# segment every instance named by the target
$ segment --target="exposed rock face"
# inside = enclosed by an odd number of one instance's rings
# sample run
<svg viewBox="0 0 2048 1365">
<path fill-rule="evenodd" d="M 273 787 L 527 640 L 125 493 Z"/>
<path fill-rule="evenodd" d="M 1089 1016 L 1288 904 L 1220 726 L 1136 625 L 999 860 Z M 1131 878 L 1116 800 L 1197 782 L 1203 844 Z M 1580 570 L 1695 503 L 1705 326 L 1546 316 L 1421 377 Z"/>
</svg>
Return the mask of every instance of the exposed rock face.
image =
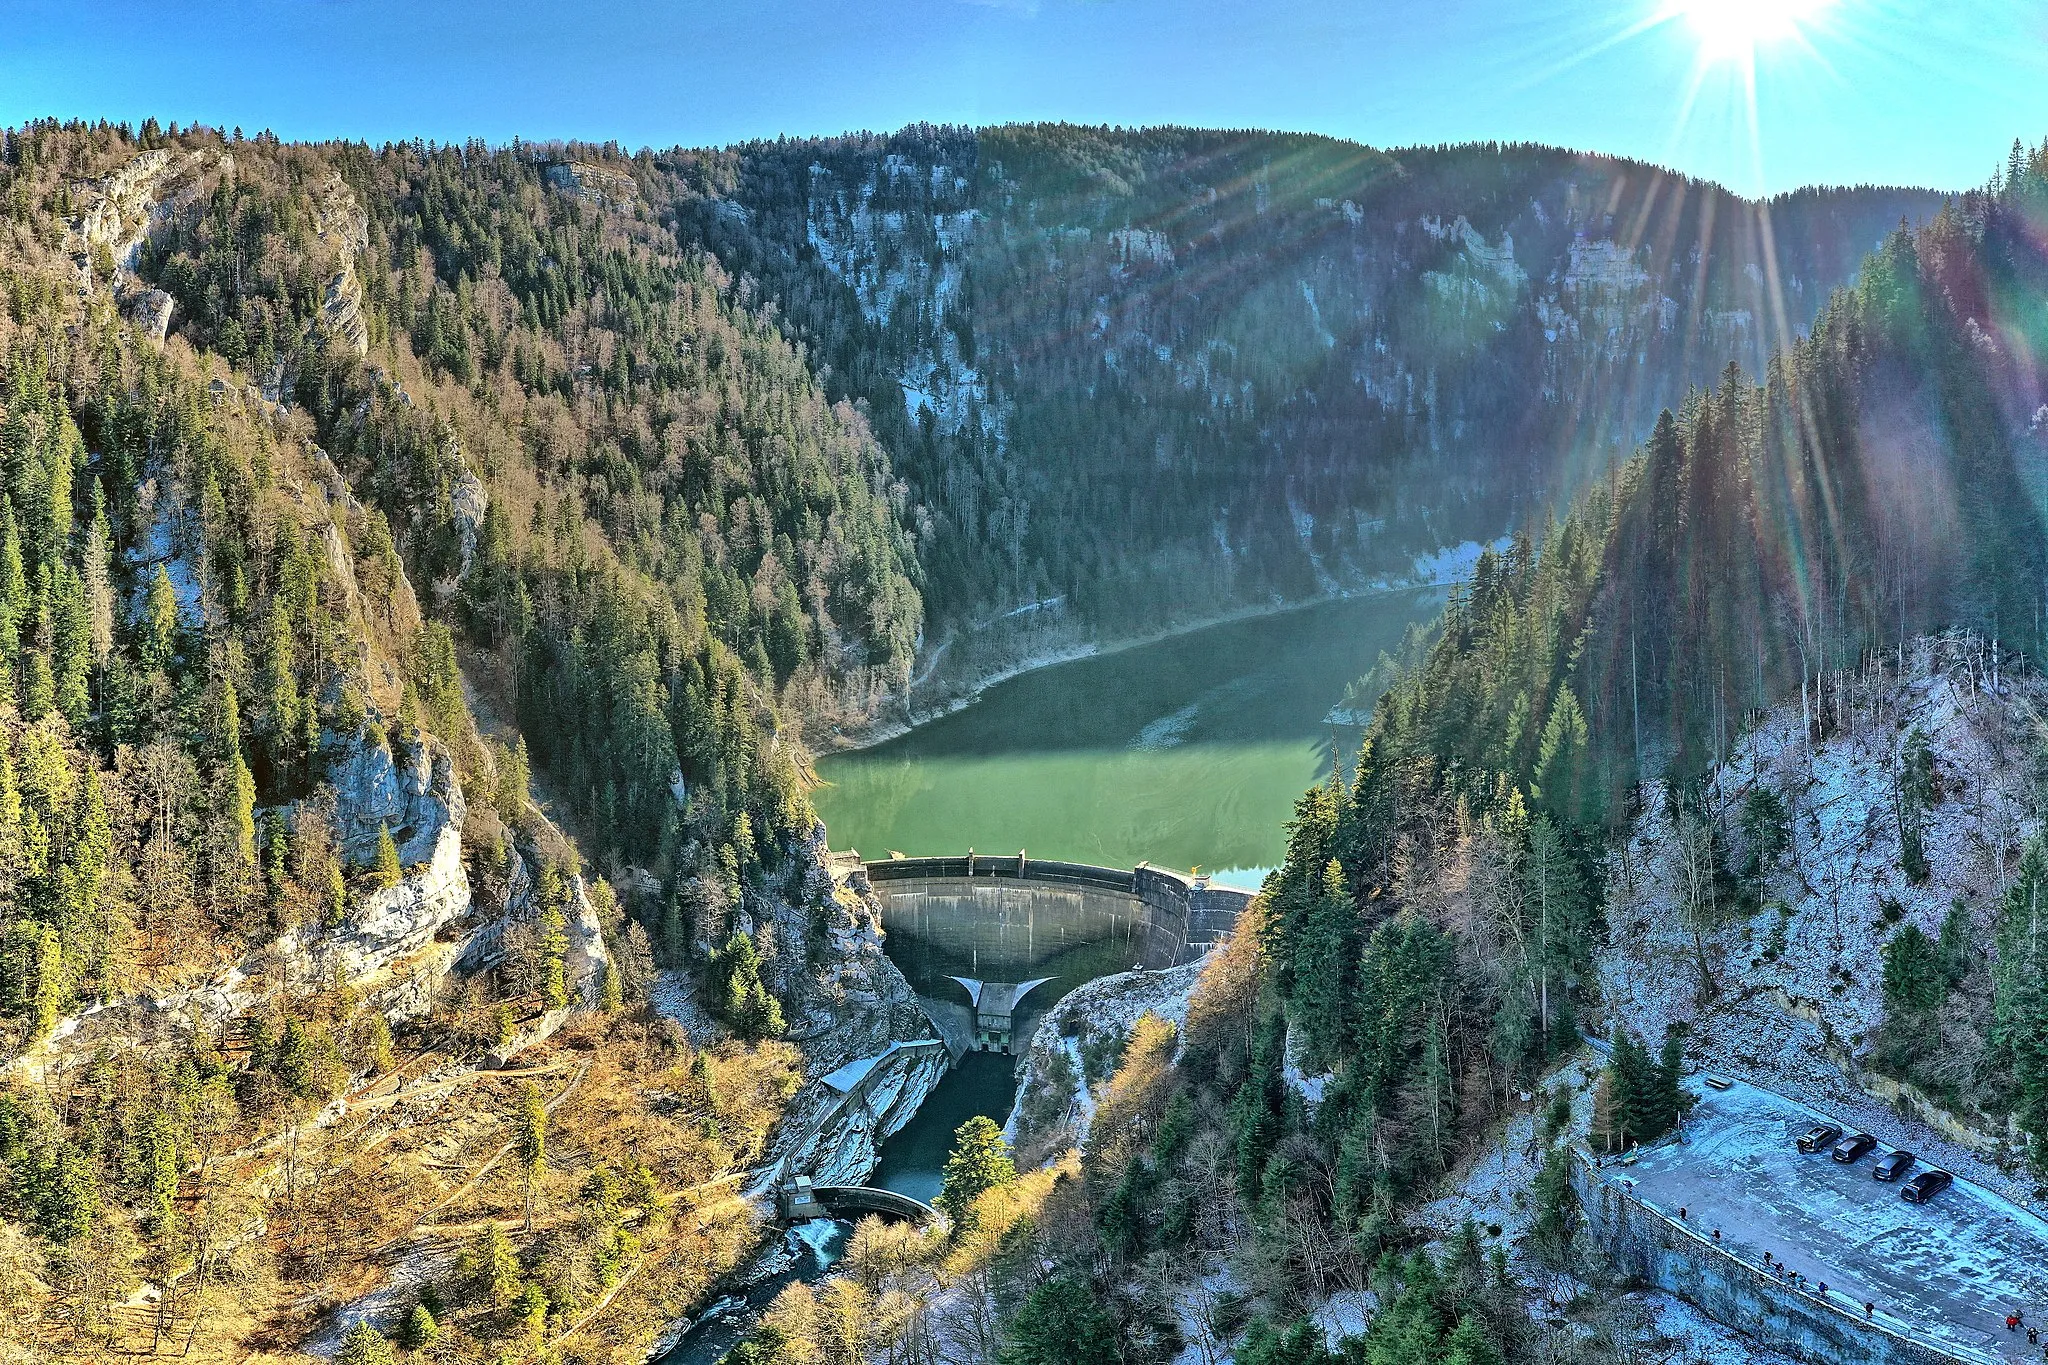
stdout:
<svg viewBox="0 0 2048 1365">
<path fill-rule="evenodd" d="M 774 1172 L 778 1178 L 808 1174 L 816 1185 L 856 1185 L 864 1183 L 874 1168 L 881 1143 L 907 1124 L 950 1067 L 950 1055 L 941 1041 L 929 1040 L 922 1043 L 896 1044 L 874 1057 L 857 1085 L 844 1093 L 825 1078 L 810 1082 L 785 1117 L 782 1131 L 791 1137 L 787 1144 L 779 1144 Z"/>
<path fill-rule="evenodd" d="M 576 1012 L 597 1009 L 610 959 L 601 926 L 581 875 L 570 877 L 565 929 L 569 941 L 564 960 L 564 974 L 569 996 L 568 1005 L 528 1019 L 491 1057 L 491 1065 L 502 1065 L 520 1053 L 554 1035 Z M 453 965 L 456 970 L 476 972 L 504 960 L 504 932 L 518 921 L 530 919 L 537 913 L 533 900 L 535 884 L 526 855 L 515 852 L 505 911 L 498 919 L 477 928 L 464 942 Z"/>
<path fill-rule="evenodd" d="M 462 863 L 459 823 L 444 819 L 436 833 L 432 854 L 423 867 L 416 867 L 395 886 L 372 892 L 350 916 L 346 925 L 329 940 L 328 951 L 341 953 L 347 979 L 360 980 L 431 945 L 442 929 L 468 914 L 472 892 Z"/>
<path fill-rule="evenodd" d="M 198 986 L 156 998 L 141 995 L 95 1004 L 59 1022 L 49 1039 L 15 1063 L 33 1073 L 62 1057 L 86 1055 L 105 1043 L 148 1048 L 172 1043 L 196 1030 L 211 1031 L 289 987 L 295 979 L 324 979 L 337 969 L 345 981 L 366 988 L 389 1017 L 398 1018 L 423 1012 L 463 952 L 462 942 L 440 943 L 442 931 L 470 913 L 471 889 L 462 860 L 460 831 L 465 805 L 447 753 L 432 741 L 417 750 L 421 762 L 402 769 L 391 766 L 387 750 L 367 744 L 345 765 L 354 779 L 337 785 L 357 807 L 351 819 L 371 818 L 370 835 L 374 847 L 376 809 L 406 813 L 421 823 L 417 835 L 405 848 L 422 850 L 398 885 L 373 892 L 351 908 L 345 925 L 330 934 L 309 926 L 255 951 Z M 578 887 L 584 914 L 572 917 L 571 973 L 603 954 L 602 939 Z M 578 998 L 594 1004 L 597 990 L 593 979 Z"/>
<path fill-rule="evenodd" d="M 1937 939 L 1952 908 L 1964 911 L 1980 946 L 1992 942 L 1997 907 L 2040 820 L 2032 772 L 2039 719 L 2048 695 L 2038 676 L 2004 674 L 1988 643 L 1964 634 L 1913 640 L 1884 664 L 1828 683 L 1824 736 L 1801 699 L 1771 709 L 1732 744 L 1728 760 L 1710 774 L 1702 799 L 1729 839 L 1727 863 L 1740 868 L 1751 850 L 1742 812 L 1751 791 L 1775 792 L 1789 817 L 1786 846 L 1760 874 L 1753 913 L 1714 921 L 1696 936 L 1684 913 L 1705 827 L 1673 818 L 1661 793 L 1650 794 L 1608 879 L 1610 940 L 1597 961 L 1605 1012 L 1654 1043 L 1672 1024 L 1688 1025 L 1687 1053 L 1722 1069 L 1843 1112 L 1866 1092 L 1892 1106 L 1920 1110 L 1947 1139 L 1993 1151 L 2002 1125 L 1988 1114 L 1943 1114 L 1876 1071 L 1874 1050 L 1885 1012 L 1885 944 L 1909 925 Z M 1915 729 L 1928 739 L 1937 790 L 1922 820 L 1927 877 L 1916 884 L 1902 867 L 1897 788 L 1905 743 Z M 1941 1025 L 1942 1045 L 1959 1051 L 1972 1026 L 1959 1017 Z"/>
<path fill-rule="evenodd" d="M 374 742 L 366 729 L 345 739 L 346 753 L 331 766 L 330 778 L 337 795 L 337 813 L 344 852 L 350 861 L 363 865 L 373 861 L 380 827 L 388 828 L 398 847 L 402 866 L 430 863 L 439 855 L 444 833 L 459 833 L 466 808 L 450 755 L 437 741 L 400 745 L 398 754 L 384 744 Z"/>
<path fill-rule="evenodd" d="M 459 540 L 460 566 L 458 578 L 466 576 L 475 553 L 478 536 L 488 509 L 488 495 L 484 485 L 473 473 L 466 469 L 450 488 L 453 517 Z"/>
<path fill-rule="evenodd" d="M 166 339 L 173 312 L 173 299 L 167 292 L 157 289 L 147 289 L 133 293 L 126 301 L 128 315 L 135 325 L 154 341 L 161 343 Z"/>
<path fill-rule="evenodd" d="M 172 155 L 167 149 L 154 149 L 139 154 L 87 192 L 88 201 L 78 221 L 78 230 L 88 248 L 98 246 L 117 247 L 123 242 L 125 225 L 138 217 L 146 217 L 159 185 L 172 168 Z"/>
<path fill-rule="evenodd" d="M 321 320 L 328 330 L 347 345 L 360 357 L 368 354 L 368 328 L 361 311 L 361 286 L 350 261 L 329 280 L 323 296 Z"/>
<path fill-rule="evenodd" d="M 587 162 L 573 161 L 549 166 L 546 178 L 556 189 L 570 196 L 600 207 L 627 205 L 637 199 L 637 187 L 630 175 Z"/>
<path fill-rule="evenodd" d="M 856 865 L 838 882 L 829 863 L 823 824 L 818 824 L 799 856 L 803 871 L 788 900 L 750 897 L 747 911 L 756 924 L 766 926 L 782 951 L 775 987 L 786 1006 L 786 1037 L 803 1052 L 805 1084 L 792 1101 L 758 1172 L 757 1190 L 771 1189 L 783 1177 L 808 1174 L 820 1183 L 862 1183 L 874 1167 L 878 1146 L 906 1123 L 950 1067 L 950 1057 L 899 969 L 884 953 L 879 903 Z M 695 1032 L 706 1023 L 679 982 L 673 982 L 661 1006 Z M 859 1084 L 846 1084 L 849 1072 L 858 1072 Z M 805 943 L 813 946 L 806 956 L 794 950 Z"/>
<path fill-rule="evenodd" d="M 75 188 L 84 206 L 74 225 L 74 253 L 79 265 L 81 294 L 91 291 L 94 279 L 93 253 L 104 247 L 114 256 L 114 274 L 110 284 L 118 306 L 147 336 L 160 343 L 166 338 L 172 314 L 172 299 L 166 292 L 145 286 L 134 274 L 149 235 L 169 214 L 172 204 L 159 201 L 169 187 L 199 163 L 196 156 L 174 157 L 168 150 L 156 149 L 142 153 L 96 184 Z M 174 199 L 191 195 L 189 183 Z"/>
<path fill-rule="evenodd" d="M 1148 1012 L 1180 1028 L 1185 1022 L 1191 1000 L 1209 956 L 1163 971 L 1136 971 L 1098 978 L 1075 989 L 1044 1015 L 1034 1032 L 1019 1074 L 1018 1104 L 1005 1126 L 1005 1136 L 1015 1144 L 1040 1150 L 1061 1149 L 1084 1142 L 1094 1113 L 1094 1099 L 1084 1079 L 1079 1043 L 1091 1030 L 1106 1029 L 1127 1032 Z M 1049 1073 L 1055 1054 L 1064 1054 L 1075 1083 L 1065 1095 L 1051 1094 L 1041 1102 L 1050 1126 L 1023 1132 L 1025 1111 L 1035 1092 L 1057 1088 Z"/>
</svg>

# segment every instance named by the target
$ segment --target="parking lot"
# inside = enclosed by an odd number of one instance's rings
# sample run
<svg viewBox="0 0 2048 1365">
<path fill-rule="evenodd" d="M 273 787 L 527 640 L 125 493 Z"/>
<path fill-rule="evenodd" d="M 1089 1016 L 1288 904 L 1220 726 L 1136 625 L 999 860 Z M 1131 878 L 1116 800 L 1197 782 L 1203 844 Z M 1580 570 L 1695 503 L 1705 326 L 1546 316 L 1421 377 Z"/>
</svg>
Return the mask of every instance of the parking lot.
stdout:
<svg viewBox="0 0 2048 1365">
<path fill-rule="evenodd" d="M 1961 1179 L 1925 1206 L 1901 1200 L 1898 1184 L 1874 1181 L 1869 1171 L 1882 1146 L 1848 1166 L 1824 1153 L 1801 1155 L 1794 1142 L 1824 1116 L 1765 1090 L 1737 1082 L 1724 1092 L 1705 1087 L 1693 1078 L 1703 1098 L 1687 1125 L 1687 1143 L 1662 1145 L 1609 1175 L 1632 1181 L 1641 1201 L 1709 1236 L 1718 1227 L 1722 1246 L 1754 1265 L 1763 1266 L 1766 1253 L 1813 1284 L 1827 1283 L 1830 1298 L 1861 1316 L 1864 1302 L 1875 1303 L 1879 1320 L 1936 1344 L 2017 1362 L 2045 1360 L 2041 1348 L 2004 1329 L 2005 1315 L 2018 1310 L 2048 1338 L 2048 1222 Z"/>
</svg>

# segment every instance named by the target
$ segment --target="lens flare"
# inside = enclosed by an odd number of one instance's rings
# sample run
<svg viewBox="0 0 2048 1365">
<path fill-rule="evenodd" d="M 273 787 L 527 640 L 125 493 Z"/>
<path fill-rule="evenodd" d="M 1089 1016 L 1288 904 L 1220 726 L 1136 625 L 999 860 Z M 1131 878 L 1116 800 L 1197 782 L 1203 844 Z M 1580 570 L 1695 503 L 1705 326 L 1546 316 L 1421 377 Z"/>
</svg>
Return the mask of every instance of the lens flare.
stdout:
<svg viewBox="0 0 2048 1365">
<path fill-rule="evenodd" d="M 1816 19 L 1834 0 L 1674 0 L 1671 10 L 1692 28 L 1704 60 L 1745 62 L 1760 48 L 1800 36 L 1803 23 Z"/>
</svg>

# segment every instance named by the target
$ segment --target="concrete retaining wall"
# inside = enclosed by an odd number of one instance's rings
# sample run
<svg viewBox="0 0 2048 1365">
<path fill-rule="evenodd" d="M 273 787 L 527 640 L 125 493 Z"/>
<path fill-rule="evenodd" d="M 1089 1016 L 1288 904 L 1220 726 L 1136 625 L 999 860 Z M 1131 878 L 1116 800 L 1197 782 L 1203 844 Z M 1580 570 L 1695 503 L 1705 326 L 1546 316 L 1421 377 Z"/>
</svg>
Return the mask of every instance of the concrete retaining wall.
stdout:
<svg viewBox="0 0 2048 1365">
<path fill-rule="evenodd" d="M 884 930 L 915 940 L 949 957 L 976 965 L 983 980 L 1022 980 L 1053 955 L 1069 949 L 1098 944 L 1127 945 L 1130 965 L 1161 969 L 1191 961 L 1230 933 L 1252 895 L 1242 890 L 1213 886 L 1182 873 L 1142 866 L 1130 871 L 1013 856 L 968 857 L 899 859 L 865 863 L 866 876 L 882 901 Z"/>
<path fill-rule="evenodd" d="M 1862 1360 L 1877 1365 L 1987 1365 L 1996 1358 L 1962 1355 L 1922 1342 L 1882 1320 L 1866 1320 L 1858 1304 L 1795 1287 L 1770 1272 L 1750 1264 L 1630 1196 L 1626 1188 L 1595 1169 L 1584 1153 L 1574 1150 L 1573 1181 L 1592 1236 L 1625 1275 L 1681 1297 L 1721 1323 L 1754 1336 L 1794 1358 L 1826 1365 Z"/>
</svg>

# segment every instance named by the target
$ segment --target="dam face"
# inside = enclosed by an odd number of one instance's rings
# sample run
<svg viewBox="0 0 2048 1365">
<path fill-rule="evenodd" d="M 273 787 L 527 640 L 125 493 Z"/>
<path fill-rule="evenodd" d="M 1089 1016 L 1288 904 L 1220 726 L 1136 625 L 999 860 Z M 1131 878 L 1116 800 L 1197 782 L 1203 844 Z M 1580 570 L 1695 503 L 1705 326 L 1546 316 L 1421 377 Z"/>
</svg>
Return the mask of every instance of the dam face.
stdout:
<svg viewBox="0 0 2048 1365">
<path fill-rule="evenodd" d="M 948 1015 L 971 1017 L 962 991 L 948 978 L 1010 983 L 1049 977 L 1049 987 L 1033 994 L 1034 1011 L 1048 1006 L 1067 990 L 1095 977 L 1139 968 L 1162 969 L 1190 962 L 1231 933 L 1252 894 L 1177 872 L 1142 865 L 1132 871 L 1025 857 L 950 856 L 866 861 L 862 869 L 881 902 L 889 952 L 950 1038 L 962 1031 Z"/>
</svg>

